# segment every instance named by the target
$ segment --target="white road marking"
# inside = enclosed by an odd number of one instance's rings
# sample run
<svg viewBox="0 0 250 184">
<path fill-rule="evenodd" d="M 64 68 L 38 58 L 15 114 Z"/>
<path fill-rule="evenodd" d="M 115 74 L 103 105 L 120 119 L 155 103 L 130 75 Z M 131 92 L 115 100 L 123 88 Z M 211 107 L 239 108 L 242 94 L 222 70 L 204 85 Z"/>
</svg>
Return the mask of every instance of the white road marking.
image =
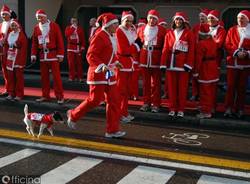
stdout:
<svg viewBox="0 0 250 184">
<path fill-rule="evenodd" d="M 178 162 L 170 161 L 166 161 L 147 158 L 140 157 L 130 156 L 120 154 L 106 153 L 108 152 L 93 151 L 77 148 L 72 148 L 64 146 L 55 145 L 36 142 L 25 141 L 6 138 L 0 138 L 0 142 L 19 145 L 37 148 L 44 149 L 54 150 L 59 151 L 70 153 L 84 154 L 85 155 L 92 156 L 96 156 L 104 158 L 119 159 L 121 160 L 132 161 L 145 164 L 149 164 L 168 167 L 178 168 L 191 170 L 196 171 L 206 172 L 218 174 L 222 174 L 226 175 L 231 176 L 246 178 L 250 179 L 250 172 L 244 171 L 240 171 L 228 169 L 225 169 L 213 167 L 197 165 L 187 164 Z"/>
<path fill-rule="evenodd" d="M 41 151 L 40 150 L 30 149 L 24 149 L 22 150 L 21 150 L 17 152 L 11 154 L 7 156 L 0 158 L 0 168 L 4 167 L 5 166 L 13 163 L 28 157 L 37 153 Z"/>
<path fill-rule="evenodd" d="M 198 181 L 198 183 L 196 184 L 250 184 L 250 182 L 241 180 L 232 179 L 221 177 L 212 176 L 206 175 L 202 175 Z"/>
<path fill-rule="evenodd" d="M 132 184 L 130 183 L 137 184 L 165 184 L 175 173 L 175 171 L 173 170 L 163 169 L 150 167 L 144 166 L 138 166 L 127 175 L 118 182 L 117 184 Z"/>
<path fill-rule="evenodd" d="M 62 184 L 67 183 L 75 178 L 93 167 L 103 161 L 99 159 L 95 159 L 84 157 L 77 157 L 56 168 L 46 173 L 41 176 L 41 184 Z"/>
</svg>

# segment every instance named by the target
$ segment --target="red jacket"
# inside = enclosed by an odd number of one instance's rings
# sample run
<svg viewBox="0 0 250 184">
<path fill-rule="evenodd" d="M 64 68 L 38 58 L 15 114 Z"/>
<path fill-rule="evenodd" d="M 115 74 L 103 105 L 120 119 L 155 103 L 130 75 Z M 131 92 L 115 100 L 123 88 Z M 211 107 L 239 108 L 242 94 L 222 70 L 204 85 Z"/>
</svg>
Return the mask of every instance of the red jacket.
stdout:
<svg viewBox="0 0 250 184">
<path fill-rule="evenodd" d="M 136 37 L 136 33 L 135 31 L 133 35 L 133 32 L 129 30 L 126 30 L 121 26 L 120 25 L 116 32 L 117 42 L 117 57 L 119 61 L 123 66 L 123 68 L 119 71 L 130 72 L 134 69 L 133 68 L 134 59 L 133 55 L 135 55 L 138 51 L 139 53 L 139 46 L 135 43 Z"/>
<path fill-rule="evenodd" d="M 106 73 L 102 72 L 102 68 L 104 65 L 110 68 L 114 75 L 114 67 L 116 60 L 118 63 L 116 56 L 115 49 L 114 49 L 116 41 L 114 35 L 112 38 L 111 36 L 107 31 L 102 29 L 95 34 L 92 39 L 87 53 L 87 60 L 89 64 L 89 67 L 87 77 L 87 84 L 96 85 L 101 84 L 105 84 L 112 85 L 116 84 L 115 76 L 113 75 L 108 79 L 106 79 L 105 74 Z M 114 45 L 112 45 L 112 39 L 114 39 L 113 41 Z"/>
<path fill-rule="evenodd" d="M 184 71 L 184 65 L 189 68 L 191 69 L 193 68 L 194 56 L 194 40 L 192 32 L 189 29 L 185 28 L 182 33 L 178 41 L 176 38 L 175 34 L 176 30 L 172 30 L 168 31 L 165 37 L 165 42 L 162 53 L 161 62 L 161 68 L 167 68 L 168 70 L 177 71 Z"/>
<path fill-rule="evenodd" d="M 55 23 L 51 21 L 48 22 L 49 26 L 49 33 L 43 36 L 42 34 L 41 25 L 37 24 L 34 28 L 32 39 L 31 57 L 36 57 L 37 53 L 38 55 L 39 53 L 40 61 L 57 61 L 59 56 L 60 57 L 64 58 L 64 44 L 63 39 L 60 28 L 59 28 L 58 24 Z"/>
<path fill-rule="evenodd" d="M 227 68 L 249 68 L 250 66 L 250 60 L 249 55 L 247 58 L 243 59 L 239 59 L 235 57 L 234 57 L 239 48 L 241 48 L 247 51 L 249 51 L 248 52 L 250 56 L 250 34 L 243 39 L 243 37 L 242 36 L 242 41 L 240 44 L 240 36 L 238 30 L 238 26 L 234 26 L 230 28 L 227 35 L 225 43 L 225 47 L 228 55 L 227 56 Z M 249 25 L 249 29 L 250 31 L 250 27 Z"/>
<path fill-rule="evenodd" d="M 7 49 L 8 47 L 7 54 L 7 61 L 6 65 L 7 69 L 12 71 L 15 68 L 22 68 L 25 66 L 27 57 L 28 43 L 27 39 L 23 31 L 18 31 L 20 32 L 14 33 L 13 31 L 9 33 L 7 40 Z"/>
<path fill-rule="evenodd" d="M 67 26 L 65 30 L 65 36 L 67 40 L 67 51 L 74 52 L 78 53 L 84 50 L 85 48 L 85 41 L 84 30 L 80 27 L 81 26 L 75 27 L 71 25 L 69 26 Z"/>
<path fill-rule="evenodd" d="M 147 25 L 143 25 L 145 26 L 140 27 L 138 31 L 138 36 L 143 44 L 143 46 L 140 52 L 140 65 L 141 67 L 152 68 L 160 68 L 160 61 L 162 50 L 164 43 L 164 38 L 166 33 L 166 29 L 159 25 L 155 26 L 156 29 L 157 27 L 157 33 L 153 40 L 153 47 L 147 47 L 148 44 L 145 37 L 145 30 L 150 27 Z"/>
<path fill-rule="evenodd" d="M 210 83 L 217 82 L 219 79 L 219 72 L 217 62 L 216 60 L 217 56 L 217 44 L 212 40 L 214 39 L 210 38 L 208 39 L 202 40 L 197 43 L 196 52 L 196 62 L 194 75 L 198 75 L 198 81 L 201 83 Z"/>
</svg>

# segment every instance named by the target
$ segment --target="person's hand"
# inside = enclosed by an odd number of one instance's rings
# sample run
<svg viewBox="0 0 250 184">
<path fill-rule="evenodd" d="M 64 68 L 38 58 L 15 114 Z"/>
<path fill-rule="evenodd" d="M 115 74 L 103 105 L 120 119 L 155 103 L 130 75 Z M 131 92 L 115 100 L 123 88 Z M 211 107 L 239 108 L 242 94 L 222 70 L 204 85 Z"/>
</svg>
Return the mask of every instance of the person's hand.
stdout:
<svg viewBox="0 0 250 184">
<path fill-rule="evenodd" d="M 58 57 L 58 61 L 61 62 L 63 61 L 63 57 Z"/>
<path fill-rule="evenodd" d="M 123 67 L 123 65 L 119 62 L 117 62 L 115 66 L 117 67 L 115 68 L 122 69 Z"/>
<path fill-rule="evenodd" d="M 106 73 L 108 70 L 108 68 L 105 64 L 102 68 L 102 72 Z"/>
<path fill-rule="evenodd" d="M 245 51 L 239 51 L 237 55 L 239 59 L 243 59 L 249 54 Z"/>
</svg>

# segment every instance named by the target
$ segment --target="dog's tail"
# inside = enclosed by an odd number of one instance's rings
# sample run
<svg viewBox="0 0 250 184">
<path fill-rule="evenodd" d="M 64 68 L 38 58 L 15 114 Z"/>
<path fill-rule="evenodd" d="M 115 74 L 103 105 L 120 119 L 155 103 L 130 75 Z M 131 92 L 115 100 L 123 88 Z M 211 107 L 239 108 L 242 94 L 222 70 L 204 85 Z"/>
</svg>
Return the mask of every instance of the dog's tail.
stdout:
<svg viewBox="0 0 250 184">
<path fill-rule="evenodd" d="M 26 117 L 28 114 L 28 105 L 26 103 L 24 107 L 24 113 Z"/>
</svg>

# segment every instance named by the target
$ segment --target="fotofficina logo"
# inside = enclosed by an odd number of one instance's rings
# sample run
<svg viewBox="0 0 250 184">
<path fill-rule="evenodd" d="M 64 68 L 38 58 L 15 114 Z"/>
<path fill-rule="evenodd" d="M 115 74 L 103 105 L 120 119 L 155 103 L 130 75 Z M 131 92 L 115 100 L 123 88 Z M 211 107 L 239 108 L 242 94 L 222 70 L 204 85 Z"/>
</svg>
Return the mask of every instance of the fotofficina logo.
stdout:
<svg viewBox="0 0 250 184">
<path fill-rule="evenodd" d="M 2 184 L 25 184 L 29 183 L 30 184 L 39 184 L 41 183 L 41 179 L 40 176 L 26 176 L 10 175 L 12 176 L 8 175 L 2 175 L 0 180 Z"/>
</svg>

